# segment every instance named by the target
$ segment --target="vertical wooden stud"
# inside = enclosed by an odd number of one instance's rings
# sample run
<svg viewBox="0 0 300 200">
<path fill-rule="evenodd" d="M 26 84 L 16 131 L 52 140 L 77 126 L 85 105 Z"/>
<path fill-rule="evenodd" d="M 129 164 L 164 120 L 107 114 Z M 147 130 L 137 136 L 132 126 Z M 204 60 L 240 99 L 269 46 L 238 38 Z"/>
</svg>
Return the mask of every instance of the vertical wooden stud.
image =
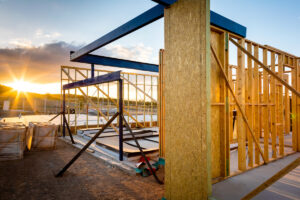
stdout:
<svg viewBox="0 0 300 200">
<path fill-rule="evenodd" d="M 248 78 L 247 85 L 247 93 L 246 100 L 247 104 L 246 115 L 249 123 L 253 131 L 253 89 L 253 75 L 252 64 L 252 60 L 248 55 L 247 57 L 247 74 Z M 248 148 L 248 154 L 249 158 L 248 161 L 248 165 L 249 167 L 253 167 L 253 139 L 249 130 L 247 129 Z M 252 45 L 251 43 L 247 43 L 247 49 L 252 55 Z"/>
<path fill-rule="evenodd" d="M 264 156 L 267 162 L 269 159 L 269 120 L 269 112 L 268 108 L 269 100 L 269 75 L 267 71 L 263 70 L 263 101 L 264 105 L 262 109 L 263 114 L 263 118 L 262 122 L 263 124 L 264 148 Z M 267 49 L 263 49 L 263 64 L 266 65 L 267 65 Z"/>
<path fill-rule="evenodd" d="M 240 113 L 238 111 L 237 113 L 237 123 L 238 143 L 238 169 L 242 171 L 246 171 L 246 129 L 244 121 Z M 245 56 L 243 52 L 239 49 L 238 50 L 238 65 L 236 78 L 237 96 L 238 100 L 241 104 L 243 110 L 245 110 Z M 244 47 L 245 45 L 245 40 L 240 38 L 239 43 L 239 44 Z"/>
<path fill-rule="evenodd" d="M 254 114 L 254 129 L 256 140 L 259 141 L 260 133 L 260 121 L 259 106 L 260 100 L 259 95 L 260 97 L 260 88 L 259 90 L 260 84 L 259 85 L 260 80 L 259 71 L 259 67 L 257 63 L 255 61 L 254 63 L 254 67 L 253 71 L 254 83 L 253 82 L 254 90 L 253 97 L 255 105 Z M 255 145 L 255 164 L 259 164 L 260 160 L 259 150 Z M 254 54 L 255 58 L 259 58 L 259 47 L 255 45 L 254 48 Z"/>
<path fill-rule="evenodd" d="M 277 157 L 277 153 L 276 140 L 277 136 L 276 119 L 276 103 L 277 105 L 276 96 L 276 82 L 275 78 L 271 76 L 270 89 L 270 98 L 273 105 L 271 107 L 271 129 L 272 147 L 272 158 L 276 158 Z M 271 69 L 274 73 L 275 71 L 275 53 L 273 52 L 271 52 Z"/>
<path fill-rule="evenodd" d="M 279 85 L 278 100 L 278 107 L 279 111 L 278 113 L 279 119 L 278 123 L 279 121 L 278 134 L 277 132 L 279 139 L 279 155 L 282 156 L 284 155 L 284 145 L 283 128 L 283 108 L 283 88 L 282 84 Z M 283 78 L 283 56 L 284 55 L 280 54 L 278 56 L 278 74 L 280 78 Z"/>
</svg>

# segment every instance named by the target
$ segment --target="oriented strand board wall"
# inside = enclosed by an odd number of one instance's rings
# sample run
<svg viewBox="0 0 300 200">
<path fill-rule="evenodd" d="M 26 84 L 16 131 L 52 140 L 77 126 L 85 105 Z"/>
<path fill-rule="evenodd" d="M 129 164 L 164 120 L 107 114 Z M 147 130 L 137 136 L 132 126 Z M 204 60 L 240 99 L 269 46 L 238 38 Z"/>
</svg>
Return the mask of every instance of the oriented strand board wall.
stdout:
<svg viewBox="0 0 300 200">
<path fill-rule="evenodd" d="M 209 4 L 209 0 L 179 0 L 169 8 L 165 10 L 165 63 L 164 67 L 165 101 L 165 134 L 166 150 L 165 155 L 166 159 L 165 180 L 165 195 L 168 200 L 180 199 L 206 199 L 211 190 L 210 177 L 210 110 L 210 50 L 209 37 L 210 33 Z"/>
</svg>

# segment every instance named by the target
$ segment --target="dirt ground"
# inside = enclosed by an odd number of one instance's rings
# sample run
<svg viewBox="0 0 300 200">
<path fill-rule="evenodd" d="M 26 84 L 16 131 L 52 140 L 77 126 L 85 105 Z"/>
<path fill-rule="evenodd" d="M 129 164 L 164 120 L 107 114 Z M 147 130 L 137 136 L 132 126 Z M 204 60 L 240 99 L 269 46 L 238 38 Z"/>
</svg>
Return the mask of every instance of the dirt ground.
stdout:
<svg viewBox="0 0 300 200">
<path fill-rule="evenodd" d="M 164 191 L 163 186 L 156 183 L 152 176 L 146 178 L 127 174 L 116 168 L 111 167 L 100 160 L 84 152 L 81 157 L 70 167 L 63 177 L 55 178 L 54 176 L 75 154 L 79 150 L 59 140 L 57 141 L 57 150 L 51 151 L 26 152 L 23 160 L 7 161 L 0 162 L 0 200 L 27 199 L 25 200 L 63 199 L 65 200 L 70 199 L 74 200 L 81 199 L 103 199 L 112 200 L 143 199 L 156 200 L 162 198 Z"/>
</svg>

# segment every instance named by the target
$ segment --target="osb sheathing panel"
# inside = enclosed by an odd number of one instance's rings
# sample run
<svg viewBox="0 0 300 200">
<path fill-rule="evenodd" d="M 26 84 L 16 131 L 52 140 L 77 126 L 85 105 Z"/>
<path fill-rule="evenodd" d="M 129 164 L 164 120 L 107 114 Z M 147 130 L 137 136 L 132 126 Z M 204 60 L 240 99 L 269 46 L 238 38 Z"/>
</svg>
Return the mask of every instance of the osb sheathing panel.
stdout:
<svg viewBox="0 0 300 200">
<path fill-rule="evenodd" d="M 210 191 L 210 173 L 209 169 L 210 157 L 210 148 L 209 144 L 210 138 L 210 73 L 209 22 L 209 1 L 205 0 L 180 0 L 165 10 L 165 63 L 164 68 L 165 82 L 165 138 L 166 146 L 165 197 L 169 200 L 180 199 L 207 199 L 207 195 Z"/>
</svg>

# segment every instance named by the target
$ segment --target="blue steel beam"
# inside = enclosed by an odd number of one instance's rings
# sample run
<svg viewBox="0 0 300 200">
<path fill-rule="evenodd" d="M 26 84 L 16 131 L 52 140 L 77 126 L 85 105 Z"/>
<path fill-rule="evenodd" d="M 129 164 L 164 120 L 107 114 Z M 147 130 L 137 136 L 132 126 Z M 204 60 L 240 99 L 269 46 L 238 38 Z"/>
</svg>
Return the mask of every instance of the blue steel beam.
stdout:
<svg viewBox="0 0 300 200">
<path fill-rule="evenodd" d="M 159 68 L 158 65 L 147 63 L 140 62 L 127 60 L 123 59 L 114 58 L 110 57 L 100 56 L 98 55 L 89 54 L 85 55 L 76 60 L 76 62 L 86 63 L 93 64 L 108 66 L 110 66 L 124 68 L 139 70 L 154 72 L 159 72 Z"/>
<path fill-rule="evenodd" d="M 151 0 L 153 1 L 160 4 L 164 6 L 169 6 L 176 2 L 178 0 Z"/>
<path fill-rule="evenodd" d="M 105 83 L 115 81 L 117 81 L 121 79 L 121 76 L 120 71 L 116 71 L 118 72 L 113 72 L 108 74 L 102 75 L 92 78 L 90 78 L 75 82 L 63 85 L 63 90 L 71 89 L 88 86 L 92 85 Z"/>
<path fill-rule="evenodd" d="M 114 30 L 103 36 L 91 43 L 75 52 L 71 54 L 71 61 L 76 61 L 76 59 L 80 57 L 106 45 L 130 33 L 151 23 L 163 17 L 164 13 L 164 6 L 160 5 L 157 5 L 138 16 Z"/>
<path fill-rule="evenodd" d="M 228 31 L 236 34 L 245 38 L 246 36 L 246 32 L 247 28 L 246 27 L 239 24 L 223 16 L 212 11 L 210 11 L 210 19 L 211 25 L 213 25 Z"/>
<path fill-rule="evenodd" d="M 70 57 L 71 57 L 71 61 L 75 61 L 79 62 L 80 58 L 99 48 L 100 48 L 122 37 L 159 19 L 164 16 L 164 5 L 157 5 L 128 22 L 122 25 L 116 29 L 107 34 L 75 52 L 71 52 Z M 243 26 L 212 11 L 210 12 L 211 18 L 211 24 L 220 28 L 244 37 L 246 37 L 246 27 Z M 160 0 L 160 2 L 164 2 L 166 3 L 174 0 Z M 151 70 L 145 70 L 148 71 L 153 71 Z M 87 63 L 92 63 L 91 61 Z"/>
</svg>

